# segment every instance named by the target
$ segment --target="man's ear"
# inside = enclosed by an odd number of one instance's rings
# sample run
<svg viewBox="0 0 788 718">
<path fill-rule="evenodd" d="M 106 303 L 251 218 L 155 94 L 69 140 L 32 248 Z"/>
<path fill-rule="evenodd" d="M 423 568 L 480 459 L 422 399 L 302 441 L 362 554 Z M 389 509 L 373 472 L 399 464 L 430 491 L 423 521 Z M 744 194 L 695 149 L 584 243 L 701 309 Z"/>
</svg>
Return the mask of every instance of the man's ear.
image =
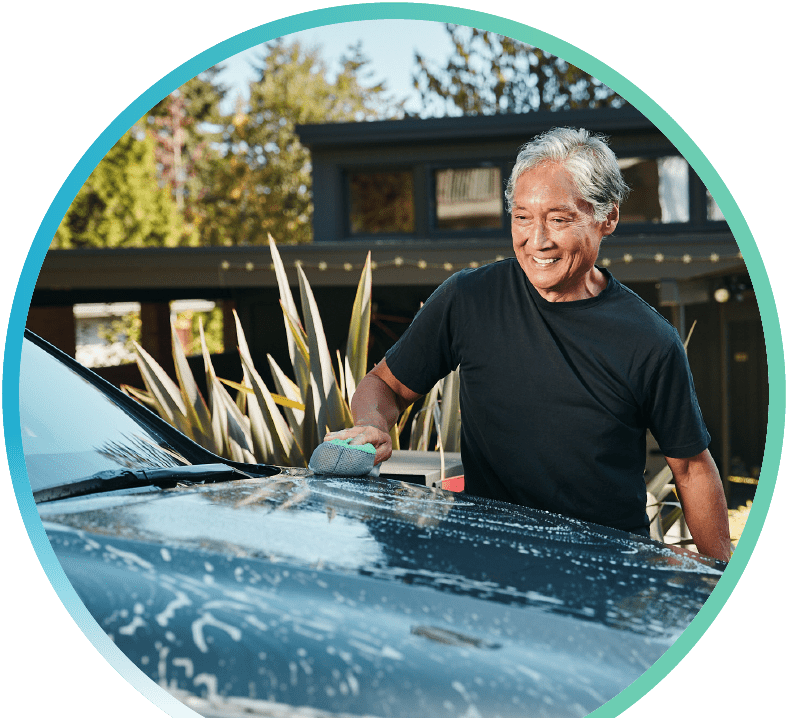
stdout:
<svg viewBox="0 0 788 718">
<path fill-rule="evenodd" d="M 614 205 L 612 209 L 608 214 L 606 218 L 602 223 L 602 232 L 603 236 L 607 236 L 613 233 L 617 226 L 619 219 L 619 209 L 618 205 Z"/>
</svg>

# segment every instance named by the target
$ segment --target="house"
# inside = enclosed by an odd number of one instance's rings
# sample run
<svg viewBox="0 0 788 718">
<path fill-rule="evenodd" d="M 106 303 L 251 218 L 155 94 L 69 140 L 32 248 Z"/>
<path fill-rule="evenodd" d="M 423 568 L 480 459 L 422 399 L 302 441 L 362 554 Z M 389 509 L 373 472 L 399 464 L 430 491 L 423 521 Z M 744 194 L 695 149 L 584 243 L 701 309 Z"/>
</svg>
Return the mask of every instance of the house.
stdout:
<svg viewBox="0 0 788 718">
<path fill-rule="evenodd" d="M 695 171 L 654 124 L 630 105 L 622 108 L 508 115 L 298 126 L 299 140 L 311 150 L 314 212 L 314 241 L 311 245 L 279 246 L 293 285 L 297 285 L 294 266 L 299 263 L 312 283 L 332 350 L 343 346 L 359 272 L 368 251 L 373 257 L 373 322 L 370 358 L 376 362 L 402 332 L 422 302 L 450 273 L 513 255 L 503 192 L 519 146 L 538 133 L 557 125 L 580 126 L 607 135 L 632 192 L 622 207 L 618 231 L 603 242 L 599 262 L 672 321 L 685 338 L 695 326 L 688 350 L 701 406 L 713 438 L 711 450 L 721 469 L 731 501 L 751 495 L 765 447 L 768 395 L 765 345 L 757 304 L 742 256 L 725 218 Z M 264 365 L 266 352 L 288 366 L 278 291 L 265 244 L 240 247 L 163 249 L 52 251 L 46 256 L 32 302 L 30 325 L 45 336 L 56 327 L 64 328 L 59 343 L 68 344 L 68 315 L 75 302 L 140 301 L 144 345 L 166 364 L 169 341 L 169 301 L 198 298 L 222 303 L 226 311 L 226 346 L 233 346 L 229 309 L 236 308 L 254 356 Z"/>
</svg>

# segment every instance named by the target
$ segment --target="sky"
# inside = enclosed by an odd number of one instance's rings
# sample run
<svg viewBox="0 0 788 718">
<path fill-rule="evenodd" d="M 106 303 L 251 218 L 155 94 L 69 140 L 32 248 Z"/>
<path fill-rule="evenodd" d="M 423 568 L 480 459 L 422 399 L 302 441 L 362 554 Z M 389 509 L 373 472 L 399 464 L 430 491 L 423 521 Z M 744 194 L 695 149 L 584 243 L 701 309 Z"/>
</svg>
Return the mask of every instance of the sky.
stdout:
<svg viewBox="0 0 788 718">
<path fill-rule="evenodd" d="M 371 61 L 371 67 L 374 71 L 373 82 L 385 80 L 388 91 L 397 99 L 410 98 L 405 109 L 414 110 L 418 108 L 412 83 L 416 51 L 433 60 L 440 61 L 447 57 L 452 47 L 443 23 L 428 21 L 404 20 L 379 20 L 341 23 L 307 30 L 287 35 L 287 39 L 298 39 L 306 48 L 318 47 L 331 72 L 338 71 L 339 59 L 349 46 L 361 40 L 364 53 Z M 232 111 L 239 93 L 248 98 L 248 83 L 255 75 L 250 63 L 260 56 L 260 48 L 251 48 L 220 63 L 222 70 L 218 80 L 230 88 L 222 109 L 226 111 Z"/>
</svg>

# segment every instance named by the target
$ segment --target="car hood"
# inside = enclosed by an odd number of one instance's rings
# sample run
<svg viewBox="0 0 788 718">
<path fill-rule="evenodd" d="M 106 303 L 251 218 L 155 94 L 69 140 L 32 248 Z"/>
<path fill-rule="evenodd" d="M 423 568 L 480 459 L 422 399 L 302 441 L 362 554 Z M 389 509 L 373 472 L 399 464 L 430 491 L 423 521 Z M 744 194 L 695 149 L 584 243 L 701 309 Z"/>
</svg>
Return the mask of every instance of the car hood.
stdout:
<svg viewBox="0 0 788 718">
<path fill-rule="evenodd" d="M 280 715 L 429 716 L 584 716 L 621 691 L 654 663 L 688 625 L 717 583 L 724 564 L 624 533 L 543 512 L 393 481 L 316 477 L 299 470 L 286 470 L 279 476 L 154 492 L 94 496 L 40 504 L 39 511 L 61 565 L 87 608 L 120 649 L 152 679 L 205 716 L 277 715 L 282 706 L 295 706 Z"/>
</svg>

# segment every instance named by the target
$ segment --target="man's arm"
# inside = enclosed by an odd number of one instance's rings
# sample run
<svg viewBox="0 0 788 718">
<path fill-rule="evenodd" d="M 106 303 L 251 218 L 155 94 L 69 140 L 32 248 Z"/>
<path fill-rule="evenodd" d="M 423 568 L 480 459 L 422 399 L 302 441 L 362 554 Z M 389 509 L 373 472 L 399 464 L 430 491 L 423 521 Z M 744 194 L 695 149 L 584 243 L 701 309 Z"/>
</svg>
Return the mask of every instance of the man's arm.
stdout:
<svg viewBox="0 0 788 718">
<path fill-rule="evenodd" d="M 699 552 L 708 556 L 726 561 L 730 560 L 731 548 L 727 507 L 722 484 L 716 465 L 707 449 L 696 456 L 684 459 L 665 457 L 673 475 L 688 527 Z"/>
<path fill-rule="evenodd" d="M 376 448 L 375 465 L 389 459 L 393 451 L 389 433 L 401 412 L 421 396 L 409 389 L 394 377 L 383 358 L 361 381 L 357 387 L 351 403 L 354 424 L 352 428 L 326 434 L 324 440 L 341 439 L 352 439 L 351 444 L 372 443 Z"/>
</svg>

